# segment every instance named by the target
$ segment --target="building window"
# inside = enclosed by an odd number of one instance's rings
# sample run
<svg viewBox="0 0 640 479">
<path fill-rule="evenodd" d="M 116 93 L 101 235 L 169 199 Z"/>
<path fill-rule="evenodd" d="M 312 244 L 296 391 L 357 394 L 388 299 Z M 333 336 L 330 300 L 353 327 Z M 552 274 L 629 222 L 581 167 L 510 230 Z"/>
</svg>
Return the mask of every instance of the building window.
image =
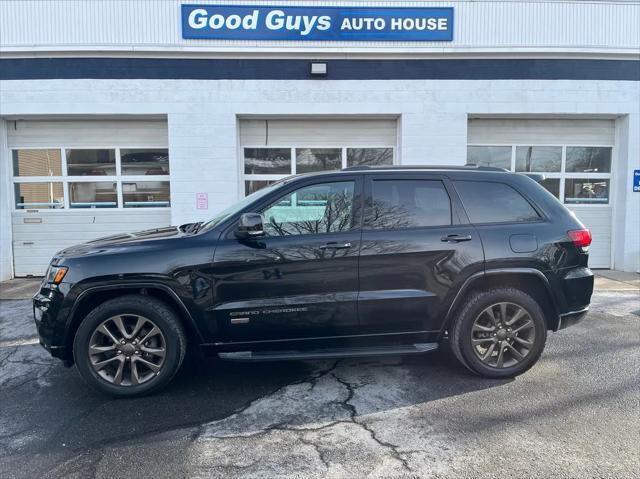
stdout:
<svg viewBox="0 0 640 479">
<path fill-rule="evenodd" d="M 347 167 L 360 166 L 386 166 L 393 165 L 393 148 L 347 148 Z"/>
<path fill-rule="evenodd" d="M 14 201 L 16 210 L 32 209 L 89 208 L 115 208 L 170 207 L 170 187 L 167 177 L 169 173 L 169 157 L 167 148 L 114 148 L 95 149 L 79 148 L 17 149 L 12 151 L 13 167 Z"/>
<path fill-rule="evenodd" d="M 565 204 L 609 204 L 609 179 L 604 179 L 567 178 L 565 181 Z"/>
<path fill-rule="evenodd" d="M 346 167 L 366 165 L 370 166 L 393 165 L 394 161 L 394 147 L 342 147 L 338 146 L 316 147 L 308 147 L 302 144 L 298 147 L 243 147 L 243 151 L 244 192 L 245 196 L 288 176 L 296 174 L 324 171 L 335 171 Z"/>
<path fill-rule="evenodd" d="M 467 164 L 470 165 L 496 167 L 508 169 L 511 169 L 511 156 L 512 154 L 510 146 L 467 146 Z"/>
<path fill-rule="evenodd" d="M 46 176 L 50 177 L 55 176 L 57 177 L 62 176 L 62 163 L 60 150 L 52 149 L 25 149 L 21 150 L 15 150 L 12 152 L 13 162 L 13 172 L 14 176 Z"/>
<path fill-rule="evenodd" d="M 611 173 L 612 148 L 592 147 L 567 147 L 567 154 L 566 172 L 587 173 Z"/>
<path fill-rule="evenodd" d="M 30 209 L 59 209 L 64 207 L 63 183 L 59 182 L 40 182 L 36 183 L 27 182 L 23 183 L 14 183 L 15 199 L 15 206 L 17 210 Z"/>
<path fill-rule="evenodd" d="M 154 207 L 168 207 L 170 203 L 169 182 L 165 181 L 160 182 L 142 181 L 138 182 L 125 182 L 122 184 L 123 194 L 123 203 L 125 208 Z"/>
<path fill-rule="evenodd" d="M 116 183 L 106 182 L 74 182 L 69 184 L 69 200 L 70 208 L 117 208 L 117 198 Z"/>
<path fill-rule="evenodd" d="M 116 176 L 116 170 L 115 149 L 72 149 L 66 151 L 67 171 L 69 176 Z"/>
<path fill-rule="evenodd" d="M 573 205 L 604 205 L 609 203 L 609 195 L 611 176 L 612 146 L 539 145 L 468 145 L 467 150 L 467 164 L 476 164 L 486 166 L 499 166 L 517 172 L 532 172 L 543 173 L 546 178 L 539 183 L 563 203 Z"/>
<path fill-rule="evenodd" d="M 336 170 L 342 169 L 342 149 L 338 148 L 297 148 L 295 152 L 296 158 L 296 173 L 303 173 Z"/>
<path fill-rule="evenodd" d="M 291 149 L 287 148 L 244 148 L 244 171 L 246 175 L 257 174 L 268 174 L 285 175 L 291 173 Z"/>
<path fill-rule="evenodd" d="M 516 160 L 515 171 L 520 172 L 560 172 L 562 160 L 562 147 L 530 146 L 516 146 Z"/>
<path fill-rule="evenodd" d="M 168 149 L 120 149 L 121 163 L 121 167 L 122 175 L 143 175 L 147 176 L 156 175 L 169 175 L 169 160 Z"/>
</svg>

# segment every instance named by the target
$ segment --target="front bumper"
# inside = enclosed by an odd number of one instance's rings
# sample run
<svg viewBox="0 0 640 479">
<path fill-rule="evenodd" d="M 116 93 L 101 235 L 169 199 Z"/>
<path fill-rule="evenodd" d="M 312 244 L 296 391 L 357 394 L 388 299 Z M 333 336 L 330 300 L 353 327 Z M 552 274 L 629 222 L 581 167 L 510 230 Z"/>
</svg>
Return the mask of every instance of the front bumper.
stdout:
<svg viewBox="0 0 640 479">
<path fill-rule="evenodd" d="M 65 360 L 70 360 L 70 353 L 65 344 L 66 314 L 63 306 L 64 300 L 64 294 L 58 289 L 50 289 L 48 285 L 42 285 L 41 289 L 33 298 L 33 312 L 34 320 L 38 334 L 40 344 L 54 357 Z"/>
</svg>

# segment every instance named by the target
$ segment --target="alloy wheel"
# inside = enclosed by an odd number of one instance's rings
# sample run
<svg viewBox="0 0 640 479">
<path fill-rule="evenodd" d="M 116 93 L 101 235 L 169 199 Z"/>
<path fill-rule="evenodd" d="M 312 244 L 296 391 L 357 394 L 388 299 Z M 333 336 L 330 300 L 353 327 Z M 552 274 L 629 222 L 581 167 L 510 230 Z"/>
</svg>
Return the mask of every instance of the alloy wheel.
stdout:
<svg viewBox="0 0 640 479">
<path fill-rule="evenodd" d="M 164 335 L 154 322 L 147 318 L 136 314 L 122 314 L 110 318 L 101 323 L 94 331 L 90 339 L 88 349 L 91 366 L 98 375 L 111 384 L 119 386 L 134 386 L 145 383 L 159 374 L 165 361 L 166 351 L 166 341 Z"/>
<path fill-rule="evenodd" d="M 521 306 L 514 303 L 501 302 L 492 305 L 483 310 L 475 319 L 472 327 L 471 336 L 472 347 L 475 354 L 485 365 L 495 368 L 508 368 L 519 364 L 531 351 L 535 342 L 535 324 L 528 311 Z"/>
</svg>

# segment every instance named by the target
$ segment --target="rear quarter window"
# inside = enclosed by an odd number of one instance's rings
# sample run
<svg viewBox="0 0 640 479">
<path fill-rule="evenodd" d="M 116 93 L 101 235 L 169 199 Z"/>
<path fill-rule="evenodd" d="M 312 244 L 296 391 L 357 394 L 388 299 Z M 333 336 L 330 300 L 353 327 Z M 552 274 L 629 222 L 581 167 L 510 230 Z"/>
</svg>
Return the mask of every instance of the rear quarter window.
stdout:
<svg viewBox="0 0 640 479">
<path fill-rule="evenodd" d="M 471 222 L 476 224 L 485 223 L 523 222 L 540 220 L 540 216 L 527 200 L 517 191 L 507 184 L 494 182 L 464 181 L 456 181 L 454 183 L 469 217 Z"/>
</svg>

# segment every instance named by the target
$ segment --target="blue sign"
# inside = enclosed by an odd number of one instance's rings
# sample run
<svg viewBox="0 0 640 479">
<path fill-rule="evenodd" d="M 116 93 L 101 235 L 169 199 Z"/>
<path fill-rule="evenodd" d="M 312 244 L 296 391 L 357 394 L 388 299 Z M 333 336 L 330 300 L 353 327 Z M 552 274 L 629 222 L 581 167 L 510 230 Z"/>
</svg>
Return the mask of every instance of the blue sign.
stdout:
<svg viewBox="0 0 640 479">
<path fill-rule="evenodd" d="M 640 192 L 640 170 L 636 169 L 635 171 L 634 169 L 633 182 L 633 191 L 636 192 Z"/>
<path fill-rule="evenodd" d="M 182 16 L 182 37 L 187 39 L 263 40 L 364 41 L 451 41 L 453 37 L 453 8 L 408 8 L 394 7 L 386 8 L 364 7 L 310 7 L 203 5 L 183 4 L 181 8 Z"/>
</svg>

